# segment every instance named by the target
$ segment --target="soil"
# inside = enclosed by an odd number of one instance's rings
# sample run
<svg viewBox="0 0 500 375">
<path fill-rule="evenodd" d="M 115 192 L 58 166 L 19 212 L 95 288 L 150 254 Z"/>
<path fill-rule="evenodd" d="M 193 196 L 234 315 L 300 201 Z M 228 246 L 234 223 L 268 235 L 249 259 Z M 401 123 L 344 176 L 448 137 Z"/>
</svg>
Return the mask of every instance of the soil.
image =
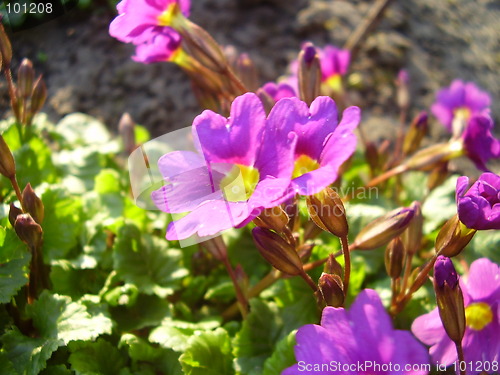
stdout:
<svg viewBox="0 0 500 375">
<path fill-rule="evenodd" d="M 360 53 L 351 66 L 351 72 L 357 74 L 358 84 L 350 90 L 352 102 L 362 108 L 372 138 L 393 137 L 393 128 L 385 125 L 395 121 L 398 112 L 395 102 L 395 77 L 401 68 L 408 69 L 411 81 L 412 113 L 428 108 L 433 101 L 435 90 L 447 85 L 455 78 L 474 81 L 493 95 L 493 103 L 497 103 L 500 95 L 500 78 L 498 74 L 500 62 L 500 2 L 493 0 L 409 0 L 393 3 L 386 12 L 382 21 L 364 42 Z M 44 109 L 54 121 L 69 113 L 82 112 L 96 116 L 114 130 L 122 113 L 128 111 L 137 122 L 146 126 L 157 136 L 170 130 L 190 125 L 192 120 L 200 111 L 187 79 L 178 67 L 167 63 L 143 65 L 130 60 L 133 48 L 109 37 L 108 26 L 115 15 L 114 9 L 100 5 L 85 11 L 75 8 L 62 17 L 44 24 L 12 35 L 16 67 L 22 57 L 31 58 L 38 72 L 44 75 L 49 91 L 49 99 Z M 320 47 L 328 43 L 342 46 L 374 2 L 365 0 L 197 0 L 192 2 L 191 19 L 209 31 L 220 44 L 236 46 L 240 52 L 248 52 L 258 66 L 262 83 L 272 80 L 285 73 L 289 62 L 295 57 L 302 42 L 308 39 Z M 0 108 L 7 117 L 8 99 L 3 79 L 0 88 Z M 444 136 L 440 126 L 434 126 L 433 136 L 438 138 Z M 493 114 L 498 120 L 500 112 L 498 105 Z"/>
</svg>

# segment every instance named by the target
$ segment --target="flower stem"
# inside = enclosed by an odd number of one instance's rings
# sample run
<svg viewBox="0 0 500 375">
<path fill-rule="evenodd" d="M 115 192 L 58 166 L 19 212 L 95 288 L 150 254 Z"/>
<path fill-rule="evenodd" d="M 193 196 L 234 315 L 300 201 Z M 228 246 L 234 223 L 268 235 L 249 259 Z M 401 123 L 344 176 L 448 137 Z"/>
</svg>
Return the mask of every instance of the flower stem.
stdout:
<svg viewBox="0 0 500 375">
<path fill-rule="evenodd" d="M 366 186 L 367 187 L 373 187 L 383 182 L 392 177 L 400 174 L 406 171 L 407 171 L 408 167 L 405 165 L 400 165 L 396 167 L 371 180 Z"/>
<path fill-rule="evenodd" d="M 311 288 L 314 291 L 312 292 L 316 292 L 318 290 L 318 286 L 316 284 L 308 274 L 304 271 L 299 275 L 306 281 L 306 282 Z"/>
<path fill-rule="evenodd" d="M 222 259 L 222 261 L 232 281 L 235 290 L 239 308 L 243 319 L 245 319 L 248 313 L 248 302 L 237 280 L 237 278 L 233 268 L 232 267 L 227 256 Z"/>
<path fill-rule="evenodd" d="M 404 272 L 403 277 L 403 281 L 401 290 L 401 294 L 405 293 L 406 289 L 407 289 L 409 277 L 411 273 L 411 268 L 413 256 L 413 253 L 408 253 L 406 260 Z"/>
<path fill-rule="evenodd" d="M 349 245 L 347 236 L 342 236 L 340 238 L 342 246 L 342 251 L 344 258 L 344 294 L 347 299 L 348 292 L 348 289 L 350 277 L 351 269 L 351 262 Z"/>
<path fill-rule="evenodd" d="M 11 177 L 10 176 L 10 181 L 15 191 L 17 198 L 19 201 L 21 205 L 21 208 L 25 211 L 23 203 L 22 194 L 19 186 L 15 175 Z"/>
<path fill-rule="evenodd" d="M 455 342 L 457 352 L 458 356 L 458 364 L 460 371 L 460 375 L 466 375 L 466 369 L 461 366 L 463 362 L 465 365 L 465 359 L 463 349 L 461 342 Z"/>
</svg>

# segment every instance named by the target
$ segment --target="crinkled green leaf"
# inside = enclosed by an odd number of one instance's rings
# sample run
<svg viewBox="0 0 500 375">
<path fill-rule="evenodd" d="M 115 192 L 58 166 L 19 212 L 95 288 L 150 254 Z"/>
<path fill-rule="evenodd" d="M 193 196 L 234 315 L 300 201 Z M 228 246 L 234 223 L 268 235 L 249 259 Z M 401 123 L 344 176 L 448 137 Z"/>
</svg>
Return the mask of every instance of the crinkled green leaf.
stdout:
<svg viewBox="0 0 500 375">
<path fill-rule="evenodd" d="M 43 251 L 45 264 L 53 260 L 62 258 L 67 255 L 70 250 L 76 246 L 78 242 L 78 238 L 82 225 L 82 220 L 81 201 L 76 197 L 71 195 L 63 188 L 56 186 L 48 186 L 41 197 L 44 204 L 45 212 L 45 217 L 42 226 L 44 232 Z"/>
<path fill-rule="evenodd" d="M 186 276 L 188 272 L 180 263 L 182 256 L 182 251 L 175 249 L 168 249 L 166 240 L 159 240 L 144 234 L 142 235 L 137 227 L 133 225 L 127 225 L 122 227 L 115 242 L 113 260 L 114 258 L 114 266 L 119 275 L 127 282 L 137 285 L 141 292 L 148 294 L 155 294 L 161 297 L 165 297 L 173 293 L 174 290 L 178 288 L 180 279 Z"/>
<path fill-rule="evenodd" d="M 223 302 L 229 302 L 235 300 L 235 292 L 233 283 L 230 281 L 224 281 L 208 289 L 204 296 L 205 300 L 211 300 Z"/>
<path fill-rule="evenodd" d="M 41 370 L 45 368 L 48 360 L 61 344 L 61 340 L 54 338 L 33 338 L 25 336 L 15 328 L 5 333 L 1 338 L 4 352 L 14 367 L 18 374 L 27 375 L 37 375 Z"/>
<path fill-rule="evenodd" d="M 7 353 L 3 352 L 0 352 L 0 369 L 2 369 L 2 374 L 5 375 L 18 375 L 18 373 L 15 369 L 14 366 L 8 357 Z"/>
<path fill-rule="evenodd" d="M 43 370 L 40 374 L 41 375 L 70 375 L 73 373 L 64 365 L 52 365 L 54 366 L 49 366 Z"/>
<path fill-rule="evenodd" d="M 277 305 L 272 302 L 265 302 L 255 298 L 250 301 L 250 313 L 244 321 L 241 329 L 237 334 L 233 342 L 233 353 L 235 357 L 235 367 L 238 374 L 247 375 L 259 375 L 263 372 L 264 361 L 271 356 L 277 342 L 282 338 L 283 332 L 283 318 Z"/>
<path fill-rule="evenodd" d="M 33 319 L 33 323 L 42 337 L 49 337 L 61 340 L 65 344 L 74 340 L 93 340 L 103 333 L 111 333 L 112 325 L 112 321 L 102 313 L 91 314 L 85 305 L 79 302 L 72 302 L 69 297 L 54 294 L 44 291 L 32 306 L 31 315 Z"/>
<path fill-rule="evenodd" d="M 124 355 L 111 343 L 101 338 L 94 342 L 84 341 L 74 341 L 69 344 L 69 348 L 71 353 L 68 360 L 71 365 L 71 369 L 81 374 L 90 375 L 117 375 L 122 370 L 126 363 Z"/>
<path fill-rule="evenodd" d="M 0 227 L 0 303 L 6 303 L 10 301 L 12 297 L 16 295 L 19 289 L 27 283 L 28 279 L 28 268 L 31 256 L 25 244 L 20 241 L 13 230 Z"/>
<path fill-rule="evenodd" d="M 95 258 L 82 254 L 78 259 L 73 261 L 63 260 L 53 261 L 51 268 L 50 277 L 52 284 L 52 291 L 55 293 L 69 296 L 76 300 L 85 294 L 98 294 L 106 278 L 106 272 L 95 269 L 96 263 Z"/>
<path fill-rule="evenodd" d="M 286 337 L 279 341 L 271 357 L 268 358 L 264 363 L 264 369 L 261 375 L 273 375 L 280 374 L 285 369 L 291 366 L 296 363 L 294 352 L 294 346 L 296 342 L 295 337 L 296 331 L 292 331 Z"/>
<path fill-rule="evenodd" d="M 214 331 L 204 332 L 198 335 L 192 336 L 189 340 L 187 350 L 179 357 L 184 374 L 189 375 L 231 375 L 235 373 L 232 365 L 233 357 L 231 351 L 231 340 L 225 329 L 219 328 Z"/>
</svg>

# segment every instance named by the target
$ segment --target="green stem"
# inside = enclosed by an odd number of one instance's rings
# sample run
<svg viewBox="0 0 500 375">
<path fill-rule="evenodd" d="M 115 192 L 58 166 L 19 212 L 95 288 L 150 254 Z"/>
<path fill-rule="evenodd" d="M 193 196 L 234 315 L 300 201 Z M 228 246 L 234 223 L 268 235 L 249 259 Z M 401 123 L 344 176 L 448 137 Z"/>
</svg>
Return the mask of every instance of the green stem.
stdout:
<svg viewBox="0 0 500 375">
<path fill-rule="evenodd" d="M 344 294 L 347 299 L 350 278 L 351 268 L 351 262 L 349 245 L 347 236 L 342 236 L 340 238 L 342 246 L 342 251 L 344 258 Z"/>
</svg>

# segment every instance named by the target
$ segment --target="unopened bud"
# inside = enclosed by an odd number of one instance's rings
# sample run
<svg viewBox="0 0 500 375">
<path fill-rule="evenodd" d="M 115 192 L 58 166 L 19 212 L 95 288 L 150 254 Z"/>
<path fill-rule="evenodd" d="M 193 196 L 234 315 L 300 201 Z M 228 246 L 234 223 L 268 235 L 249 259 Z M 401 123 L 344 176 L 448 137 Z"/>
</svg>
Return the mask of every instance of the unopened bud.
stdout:
<svg viewBox="0 0 500 375">
<path fill-rule="evenodd" d="M 263 104 L 265 109 L 266 113 L 269 114 L 275 104 L 274 100 L 266 91 L 261 88 L 259 88 L 256 92 L 257 95 Z"/>
<path fill-rule="evenodd" d="M 402 240 L 404 245 L 405 251 L 410 254 L 414 254 L 420 249 L 422 241 L 423 235 L 423 217 L 420 203 L 416 201 L 414 204 L 414 215 L 407 229 L 403 232 L 402 236 Z"/>
<path fill-rule="evenodd" d="M 333 275 L 337 275 L 342 278 L 343 278 L 343 269 L 339 262 L 336 259 L 333 254 L 330 254 L 326 263 L 325 264 L 324 269 L 324 273 L 333 274 Z"/>
<path fill-rule="evenodd" d="M 373 221 L 360 231 L 352 246 L 353 248 L 361 250 L 369 250 L 378 248 L 387 244 L 391 240 L 402 233 L 407 228 L 415 213 L 414 204 L 412 204 L 409 208 L 401 208 L 391 211 L 385 215 Z"/>
<path fill-rule="evenodd" d="M 17 216 L 14 225 L 15 230 L 19 238 L 31 248 L 36 249 L 40 247 L 42 239 L 43 232 L 41 226 L 34 221 L 30 214 L 22 214 Z"/>
<path fill-rule="evenodd" d="M 446 161 L 459 156 L 463 155 L 464 151 L 463 141 L 459 140 L 451 141 L 447 143 L 436 144 L 421 150 L 417 152 L 407 160 L 404 164 L 408 169 L 428 170 L 433 168 L 439 163 Z"/>
<path fill-rule="evenodd" d="M 312 195 L 307 197 L 306 200 L 309 214 L 314 223 L 322 229 L 331 233 L 338 237 L 345 237 L 348 233 L 348 224 L 343 203 L 339 195 L 334 189 L 328 187 L 317 194 Z"/>
<path fill-rule="evenodd" d="M 321 71 L 320 60 L 316 49 L 312 43 L 306 43 L 303 47 L 298 58 L 299 63 L 298 76 L 300 99 L 310 105 L 314 99 L 320 95 L 321 81 Z"/>
<path fill-rule="evenodd" d="M 0 21 L 0 52 L 2 56 L 2 66 L 8 67 L 10 65 L 12 58 L 12 49 L 10 41 L 6 33 L 2 23 Z"/>
<path fill-rule="evenodd" d="M 31 113 L 31 116 L 33 116 L 40 111 L 45 103 L 47 96 L 47 89 L 44 81 L 40 75 L 33 85 L 33 89 L 31 99 L 31 105 L 30 109 Z"/>
<path fill-rule="evenodd" d="M 118 125 L 119 133 L 121 137 L 123 144 L 125 152 L 130 155 L 134 151 L 136 147 L 135 134 L 135 124 L 132 118 L 129 113 L 124 113 L 121 117 Z"/>
<path fill-rule="evenodd" d="M 334 307 L 339 307 L 343 306 L 345 298 L 343 283 L 340 276 L 323 273 L 320 278 L 318 284 L 319 290 L 321 294 L 326 305 Z"/>
<path fill-rule="evenodd" d="M 397 103 L 400 109 L 406 109 L 409 107 L 410 97 L 408 84 L 409 80 L 408 72 L 404 69 L 399 71 L 398 77 L 396 81 L 397 89 Z"/>
<path fill-rule="evenodd" d="M 403 149 L 404 154 L 407 155 L 414 153 L 420 146 L 422 140 L 428 131 L 428 117 L 427 112 L 423 111 L 414 118 L 406 135 L 404 140 Z"/>
<path fill-rule="evenodd" d="M 23 211 L 17 207 L 12 203 L 10 204 L 9 217 L 9 221 L 12 227 L 14 228 L 15 222 L 18 216 L 24 213 L 23 212 Z"/>
<path fill-rule="evenodd" d="M 20 97 L 26 99 L 31 96 L 33 88 L 33 83 L 35 74 L 31 60 L 24 58 L 18 70 L 17 89 Z"/>
<path fill-rule="evenodd" d="M 260 253 L 273 267 L 286 274 L 294 276 L 304 273 L 303 266 L 298 254 L 292 246 L 279 235 L 267 229 L 257 227 L 252 230 L 254 241 Z"/>
<path fill-rule="evenodd" d="M 3 138 L 0 134 L 0 173 L 4 176 L 10 179 L 15 176 L 16 170 L 14 158 L 10 149 Z"/>
<path fill-rule="evenodd" d="M 40 198 L 36 194 L 32 188 L 30 183 L 28 183 L 23 191 L 22 196 L 23 206 L 26 212 L 29 213 L 36 222 L 41 225 L 43 221 L 44 217 L 44 206 Z"/>
<path fill-rule="evenodd" d="M 249 91 L 256 91 L 258 88 L 258 77 L 257 70 L 254 63 L 250 57 L 247 53 L 242 53 L 238 58 L 236 64 L 236 73 L 240 78 L 242 82 Z"/>
<path fill-rule="evenodd" d="M 254 219 L 254 223 L 258 226 L 264 228 L 273 230 L 277 232 L 281 232 L 289 222 L 289 218 L 285 211 L 283 210 L 281 206 L 276 206 L 272 208 L 264 209 L 258 217 Z"/>
<path fill-rule="evenodd" d="M 401 237 L 396 237 L 389 243 L 386 249 L 385 254 L 385 265 L 387 273 L 392 279 L 396 279 L 400 277 L 403 268 L 404 254 L 405 251 L 403 243 L 400 238 Z"/>
<path fill-rule="evenodd" d="M 441 229 L 437 237 L 435 246 L 437 254 L 446 256 L 447 257 L 452 257 L 458 255 L 467 245 L 471 241 L 477 230 L 468 228 L 459 220 L 458 215 L 456 215 L 447 221 Z"/>
<path fill-rule="evenodd" d="M 439 256 L 436 261 L 434 267 L 434 286 L 439 314 L 446 332 L 450 338 L 456 343 L 460 343 L 464 335 L 466 322 L 463 295 L 460 288 L 458 276 L 451 260 L 447 257 L 443 256 Z"/>
</svg>

